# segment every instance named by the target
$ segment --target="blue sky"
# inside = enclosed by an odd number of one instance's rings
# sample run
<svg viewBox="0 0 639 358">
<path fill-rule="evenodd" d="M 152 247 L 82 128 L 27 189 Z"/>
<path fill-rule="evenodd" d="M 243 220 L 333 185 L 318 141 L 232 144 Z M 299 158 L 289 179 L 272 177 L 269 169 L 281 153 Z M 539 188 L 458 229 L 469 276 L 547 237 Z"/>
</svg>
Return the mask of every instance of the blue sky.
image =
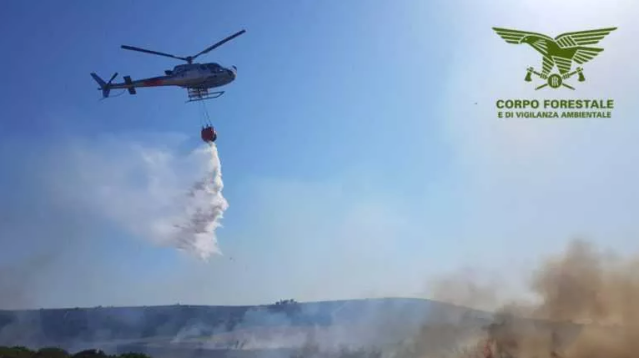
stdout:
<svg viewBox="0 0 639 358">
<path fill-rule="evenodd" d="M 622 100 L 631 96 L 629 84 L 638 72 L 629 68 L 622 77 L 617 65 L 637 52 L 620 44 L 634 32 L 627 14 L 637 6 L 625 0 L 605 9 L 594 0 L 584 3 L 581 18 L 561 23 L 558 15 L 544 15 L 544 4 L 529 2 L 504 7 L 509 2 L 430 1 L 304 1 L 82 2 L 6 2 L 1 5 L 0 46 L 8 51 L 0 59 L 4 73 L 0 96 L 0 149 L 2 211 L 5 218 L 0 264 L 15 294 L 6 305 L 55 306 L 185 303 L 225 304 L 260 303 L 291 297 L 302 300 L 424 295 L 429 278 L 470 265 L 512 280 L 541 256 L 560 250 L 573 235 L 584 235 L 614 249 L 636 248 L 635 199 L 639 193 L 632 182 L 638 173 L 626 165 L 635 158 L 636 110 Z M 201 58 L 238 67 L 238 78 L 220 99 L 206 103 L 218 133 L 228 209 L 218 236 L 224 255 L 204 264 L 138 236 L 107 213 L 119 209 L 96 199 L 96 190 L 117 180 L 123 210 L 129 193 L 144 184 L 145 170 L 131 145 L 181 158 L 199 145 L 200 113 L 197 105 L 185 104 L 186 91 L 176 88 L 140 89 L 135 97 L 125 94 L 103 102 L 89 73 L 95 71 L 105 79 L 115 72 L 136 78 L 158 75 L 180 62 L 119 49 L 123 43 L 181 55 L 193 54 L 243 27 L 247 33 Z M 565 123 L 496 121 L 493 108 L 495 98 L 537 96 L 518 82 L 528 61 L 539 61 L 534 53 L 507 47 L 489 28 L 495 26 L 525 27 L 533 31 L 571 31 L 575 28 L 611 25 L 627 26 L 609 39 L 611 50 L 591 65 L 593 84 L 605 72 L 607 81 L 581 93 L 600 97 L 613 96 L 619 104 L 613 122 L 575 121 Z M 155 198 L 141 196 L 151 206 Z"/>
</svg>

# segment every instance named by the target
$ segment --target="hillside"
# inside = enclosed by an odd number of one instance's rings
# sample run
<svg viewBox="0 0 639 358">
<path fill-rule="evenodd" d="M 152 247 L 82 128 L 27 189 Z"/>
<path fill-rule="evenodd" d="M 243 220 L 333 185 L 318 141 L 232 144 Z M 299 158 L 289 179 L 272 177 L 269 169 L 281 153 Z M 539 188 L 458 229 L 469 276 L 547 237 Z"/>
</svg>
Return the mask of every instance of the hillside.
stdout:
<svg viewBox="0 0 639 358">
<path fill-rule="evenodd" d="M 299 303 L 292 301 L 281 301 L 274 305 L 251 306 L 196 306 L 110 307 L 32 310 L 24 311 L 0 311 L 0 345 L 21 345 L 34 349 L 55 345 L 70 351 L 98 348 L 112 354 L 131 352 L 141 352 L 157 357 L 257 357 L 289 358 L 310 344 L 324 351 L 335 351 L 342 348 L 359 349 L 395 349 L 412 344 L 411 339 L 418 337 L 418 344 L 429 349 L 448 349 L 462 341 L 475 339 L 494 320 L 491 314 L 445 303 L 421 299 L 376 299 Z M 543 334 L 556 331 L 564 345 L 570 344 L 581 331 L 581 326 L 520 319 L 516 319 L 518 329 L 532 329 Z"/>
<path fill-rule="evenodd" d="M 393 331 L 384 333 L 384 341 L 398 341 L 416 332 L 424 322 L 457 322 L 463 319 L 484 324 L 490 320 L 489 314 L 443 303 L 420 299 L 371 299 L 367 300 L 336 301 L 304 303 L 284 302 L 280 304 L 257 306 L 186 306 L 182 305 L 143 307 L 110 307 L 32 310 L 22 311 L 0 311 L 0 344 L 36 347 L 55 345 L 71 349 L 100 346 L 114 348 L 126 346 L 203 346 L 222 349 L 233 348 L 287 348 L 301 345 L 312 335 L 315 340 L 329 344 L 366 345 L 373 342 L 380 343 L 380 327 L 393 327 Z"/>
</svg>

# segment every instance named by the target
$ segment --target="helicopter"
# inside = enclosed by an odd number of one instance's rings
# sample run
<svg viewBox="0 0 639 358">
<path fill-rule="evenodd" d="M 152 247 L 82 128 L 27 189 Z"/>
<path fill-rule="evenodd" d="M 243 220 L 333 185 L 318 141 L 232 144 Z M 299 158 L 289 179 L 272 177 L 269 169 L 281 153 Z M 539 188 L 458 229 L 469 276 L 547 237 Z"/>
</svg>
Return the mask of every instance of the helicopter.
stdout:
<svg viewBox="0 0 639 358">
<path fill-rule="evenodd" d="M 187 64 L 176 65 L 172 70 L 165 70 L 165 75 L 141 79 L 133 81 L 130 76 L 123 76 L 124 83 L 111 83 L 118 76 L 117 72 L 106 82 L 95 73 L 91 73 L 92 78 L 99 84 L 98 90 L 102 91 L 103 99 L 109 97 L 111 89 L 126 89 L 130 95 L 136 95 L 136 88 L 166 86 L 177 86 L 187 89 L 188 98 L 187 102 L 198 101 L 220 97 L 225 91 L 209 92 L 209 89 L 220 87 L 233 82 L 237 76 L 237 66 L 224 67 L 215 62 L 207 63 L 192 63 L 199 56 L 205 54 L 246 32 L 244 29 L 216 43 L 193 56 L 182 57 L 132 46 L 122 45 L 122 49 L 163 56 L 185 61 Z"/>
</svg>

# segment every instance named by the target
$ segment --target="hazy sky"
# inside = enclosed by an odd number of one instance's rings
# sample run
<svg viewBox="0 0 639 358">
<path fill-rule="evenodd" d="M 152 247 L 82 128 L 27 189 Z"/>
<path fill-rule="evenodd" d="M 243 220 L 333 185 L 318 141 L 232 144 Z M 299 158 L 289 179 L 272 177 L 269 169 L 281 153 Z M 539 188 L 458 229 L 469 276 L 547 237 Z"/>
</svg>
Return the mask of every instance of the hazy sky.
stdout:
<svg viewBox="0 0 639 358">
<path fill-rule="evenodd" d="M 25 0 L 0 3 L 0 68 L 4 69 L 0 89 L 0 286 L 2 307 L 40 307 L 190 303 L 207 304 L 265 303 L 285 298 L 307 300 L 394 296 L 423 296 L 428 278 L 464 267 L 477 267 L 508 280 L 521 274 L 541 257 L 561 249 L 573 236 L 583 236 L 624 253 L 637 249 L 639 195 L 637 99 L 638 3 L 628 0 L 585 0 L 386 1 L 374 0 L 234 1 L 38 2 Z M 201 112 L 197 104 L 185 104 L 186 90 L 175 88 L 140 89 L 135 97 L 125 94 L 103 102 L 89 73 L 94 71 L 107 79 L 116 71 L 133 79 L 160 74 L 180 62 L 119 49 L 121 43 L 182 55 L 194 54 L 243 27 L 248 33 L 201 58 L 238 67 L 238 78 L 221 98 L 206 104 L 218 131 L 226 199 L 230 205 L 218 234 L 223 255 L 204 264 L 172 248 L 159 246 L 135 229 L 149 219 L 141 214 L 164 200 L 161 194 L 198 170 L 189 160 L 189 153 L 202 144 L 199 138 Z M 540 32 L 553 36 L 563 32 L 618 26 L 600 45 L 606 50 L 584 68 L 587 80 L 575 91 L 536 91 L 523 80 L 527 66 L 541 67 L 541 57 L 528 47 L 508 45 L 492 31 L 493 25 Z M 612 120 L 497 120 L 494 100 L 501 98 L 551 98 L 614 98 L 616 106 Z M 116 194 L 107 197 L 101 194 L 106 187 Z"/>
</svg>

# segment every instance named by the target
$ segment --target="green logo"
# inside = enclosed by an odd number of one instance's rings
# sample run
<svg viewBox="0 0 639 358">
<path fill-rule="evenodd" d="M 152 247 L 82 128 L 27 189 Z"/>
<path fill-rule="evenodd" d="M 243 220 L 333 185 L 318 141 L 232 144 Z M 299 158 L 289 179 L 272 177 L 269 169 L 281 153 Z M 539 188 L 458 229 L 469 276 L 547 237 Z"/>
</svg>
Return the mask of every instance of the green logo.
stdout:
<svg viewBox="0 0 639 358">
<path fill-rule="evenodd" d="M 536 90 L 548 87 L 555 89 L 563 87 L 574 90 L 574 88 L 565 82 L 575 75 L 578 75 L 578 82 L 585 82 L 582 66 L 572 70 L 573 62 L 582 65 L 595 58 L 604 48 L 592 47 L 617 28 L 608 28 L 576 32 L 565 33 L 554 38 L 538 33 L 493 27 L 493 30 L 509 44 L 527 44 L 541 54 L 543 59 L 541 72 L 536 71 L 533 67 L 528 67 L 525 81 L 531 82 L 533 74 L 547 83 L 537 86 Z M 551 73 L 556 66 L 558 73 Z"/>
</svg>

